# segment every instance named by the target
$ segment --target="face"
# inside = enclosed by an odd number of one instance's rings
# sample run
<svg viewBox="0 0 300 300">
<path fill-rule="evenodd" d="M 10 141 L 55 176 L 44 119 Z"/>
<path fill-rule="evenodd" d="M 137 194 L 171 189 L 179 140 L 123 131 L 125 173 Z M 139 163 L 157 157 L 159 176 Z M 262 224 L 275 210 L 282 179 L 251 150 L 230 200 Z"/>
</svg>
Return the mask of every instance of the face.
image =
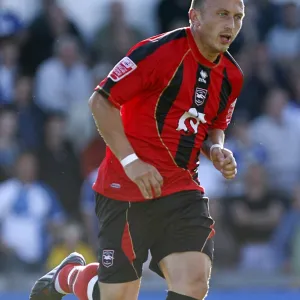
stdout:
<svg viewBox="0 0 300 300">
<path fill-rule="evenodd" d="M 288 101 L 288 96 L 286 92 L 282 90 L 278 89 L 273 89 L 275 90 L 271 90 L 267 96 L 266 101 L 266 114 L 271 117 L 275 119 L 281 119 L 284 109 L 285 108 Z"/>
<path fill-rule="evenodd" d="M 46 125 L 46 139 L 49 141 L 63 141 L 65 136 L 65 121 L 62 119 L 58 117 L 53 117 Z"/>
<path fill-rule="evenodd" d="M 37 177 L 37 167 L 38 169 L 36 158 L 31 154 L 26 154 L 28 153 L 21 155 L 17 162 L 16 168 L 17 176 L 21 181 L 25 183 L 29 183 L 35 181 Z"/>
<path fill-rule="evenodd" d="M 15 100 L 18 105 L 24 106 L 30 103 L 31 99 L 32 87 L 32 82 L 30 78 L 28 77 L 22 77 L 16 82 L 15 93 Z"/>
<path fill-rule="evenodd" d="M 209 0 L 204 3 L 202 10 L 190 10 L 190 18 L 196 33 L 202 43 L 208 48 L 211 53 L 221 53 L 227 51 L 232 42 L 233 42 L 241 29 L 244 16 L 244 7 L 243 0 Z"/>
<path fill-rule="evenodd" d="M 248 167 L 246 175 L 246 181 L 248 184 L 248 186 L 261 186 L 261 184 L 265 184 L 265 180 L 266 176 L 264 167 L 258 164 L 254 163 L 249 166 Z"/>
<path fill-rule="evenodd" d="M 59 56 L 61 60 L 65 66 L 71 66 L 78 61 L 79 57 L 78 48 L 76 43 L 72 41 L 67 41 L 61 45 L 59 51 Z"/>
<path fill-rule="evenodd" d="M 17 131 L 17 116 L 15 112 L 7 111 L 8 112 L 3 112 L 0 117 L 0 136 L 4 138 L 9 138 L 9 139 L 14 137 Z"/>
</svg>

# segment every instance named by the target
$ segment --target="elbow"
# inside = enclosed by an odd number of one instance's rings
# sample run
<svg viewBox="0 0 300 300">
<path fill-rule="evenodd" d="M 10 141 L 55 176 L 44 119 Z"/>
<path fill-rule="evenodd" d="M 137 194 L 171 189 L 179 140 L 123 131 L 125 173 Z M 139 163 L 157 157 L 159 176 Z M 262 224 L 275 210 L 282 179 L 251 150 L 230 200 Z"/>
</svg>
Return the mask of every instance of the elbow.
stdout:
<svg viewBox="0 0 300 300">
<path fill-rule="evenodd" d="M 92 113 L 94 113 L 100 109 L 103 110 L 107 101 L 103 96 L 96 92 L 95 91 L 89 99 L 88 104 L 90 109 Z"/>
</svg>

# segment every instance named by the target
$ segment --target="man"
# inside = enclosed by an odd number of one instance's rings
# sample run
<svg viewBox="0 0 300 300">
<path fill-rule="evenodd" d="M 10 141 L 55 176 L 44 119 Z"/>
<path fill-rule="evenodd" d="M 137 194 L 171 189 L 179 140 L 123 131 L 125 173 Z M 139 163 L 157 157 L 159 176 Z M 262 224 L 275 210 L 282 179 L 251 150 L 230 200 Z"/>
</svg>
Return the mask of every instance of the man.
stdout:
<svg viewBox="0 0 300 300">
<path fill-rule="evenodd" d="M 91 287 L 98 279 L 101 293 L 101 300 L 128 300 L 137 299 L 143 267 L 150 249 L 152 256 L 151 269 L 166 279 L 169 287 L 167 300 L 202 299 L 207 295 L 213 252 L 213 221 L 209 216 L 208 199 L 203 195 L 204 191 L 197 181 L 197 162 L 200 151 L 210 158 L 217 169 L 228 179 L 235 178 L 236 164 L 231 152 L 223 148 L 225 130 L 230 122 L 236 101 L 242 86 L 243 77 L 241 71 L 227 50 L 241 29 L 244 12 L 243 0 L 193 0 L 189 14 L 191 26 L 153 37 L 138 44 L 122 59 L 96 89 L 90 100 L 90 107 L 99 130 L 108 146 L 107 155 L 100 167 L 94 189 L 97 193 L 97 214 L 100 226 L 99 240 L 100 248 L 98 277 L 89 269 L 90 283 L 85 275 L 85 296 L 79 299 L 93 299 Z M 60 299 L 61 295 L 55 294 L 54 289 L 67 293 L 79 286 L 79 276 L 84 277 L 85 267 L 73 265 L 85 263 L 77 254 L 73 254 L 56 269 L 38 281 L 33 289 L 31 299 Z"/>
</svg>

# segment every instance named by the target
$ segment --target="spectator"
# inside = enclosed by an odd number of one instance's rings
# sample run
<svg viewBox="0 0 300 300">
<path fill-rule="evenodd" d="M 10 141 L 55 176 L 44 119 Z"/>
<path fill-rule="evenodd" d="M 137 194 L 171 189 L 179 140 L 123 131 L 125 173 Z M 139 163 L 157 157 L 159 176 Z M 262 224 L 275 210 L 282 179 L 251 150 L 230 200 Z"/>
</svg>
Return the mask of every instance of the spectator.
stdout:
<svg viewBox="0 0 300 300">
<path fill-rule="evenodd" d="M 96 179 L 98 172 L 98 168 L 89 174 L 89 176 L 85 180 L 82 186 L 81 191 L 81 206 L 82 218 L 84 223 L 85 231 L 89 244 L 92 245 L 95 250 L 97 250 L 97 238 L 98 232 L 97 219 L 95 214 L 95 210 L 96 204 L 94 191 L 93 191 L 92 187 Z"/>
<path fill-rule="evenodd" d="M 80 33 L 75 24 L 67 18 L 63 10 L 58 5 L 55 0 L 43 0 L 43 9 L 41 13 L 36 16 L 36 17 L 29 26 L 27 32 L 27 37 L 21 49 L 20 63 L 22 68 L 22 71 L 28 75 L 33 76 L 36 70 L 40 64 L 52 56 L 54 44 L 56 40 L 60 39 L 61 36 L 66 35 L 74 35 L 80 42 L 82 39 Z"/>
<path fill-rule="evenodd" d="M 23 28 L 23 25 L 18 15 L 17 16 L 14 12 L 7 9 L 1 9 L 0 14 L 0 38 L 7 38 L 15 36 L 19 34 Z"/>
<path fill-rule="evenodd" d="M 79 160 L 75 154 L 72 146 L 66 138 L 65 131 L 66 121 L 64 116 L 60 113 L 53 113 L 48 118 L 45 125 L 45 132 L 44 143 L 39 152 L 39 156 L 41 168 L 41 178 L 46 183 L 55 191 L 59 198 L 64 209 L 69 215 L 71 217 L 79 217 L 79 197 L 81 182 L 81 178 Z"/>
<path fill-rule="evenodd" d="M 238 173 L 234 181 L 227 182 L 227 185 L 230 187 L 228 191 L 231 195 L 237 195 L 243 193 L 244 183 L 244 177 L 247 172 L 248 167 L 254 162 L 264 165 L 267 163 L 267 155 L 265 147 L 262 143 L 253 142 L 251 139 L 249 129 L 250 131 L 250 124 L 247 115 L 241 113 L 236 115 L 233 124 L 230 129 L 230 134 L 226 142 L 226 147 L 232 151 L 236 160 L 238 167 Z"/>
<path fill-rule="evenodd" d="M 68 36 L 64 36 L 58 40 L 55 47 L 54 56 L 41 64 L 38 70 L 36 78 L 36 100 L 40 107 L 45 111 L 58 110 L 66 114 L 69 110 L 73 103 L 83 102 L 87 100 L 90 94 L 92 86 L 90 74 L 86 66 L 81 60 L 79 46 L 76 40 L 72 37 Z"/>
<path fill-rule="evenodd" d="M 278 224 L 282 215 L 284 208 L 281 197 L 277 194 L 270 191 L 267 184 L 267 176 L 264 168 L 258 164 L 252 164 L 248 168 L 245 180 L 245 189 L 242 195 L 228 199 L 224 199 L 225 202 L 227 221 L 236 240 L 241 247 L 241 256 L 240 267 L 245 270 L 257 269 L 268 271 L 275 268 L 274 261 L 272 257 L 270 248 L 268 243 L 274 230 Z"/>
<path fill-rule="evenodd" d="M 256 30 L 259 36 L 259 40 L 260 42 L 264 42 L 269 32 L 279 23 L 280 17 L 279 15 L 280 7 L 271 1 L 269 0 L 256 0 L 252 2 L 254 2 L 256 7 L 256 12 L 257 16 L 255 24 L 257 25 Z"/>
<path fill-rule="evenodd" d="M 300 208 L 300 184 L 298 183 L 293 190 L 292 204 L 281 220 L 276 230 L 273 235 L 271 245 L 274 251 L 277 263 L 279 268 L 287 271 L 295 273 L 298 275 L 300 274 Z"/>
<path fill-rule="evenodd" d="M 110 5 L 110 10 L 109 19 L 107 23 L 99 28 L 96 33 L 93 43 L 92 49 L 95 54 L 98 61 L 102 60 L 108 63 L 115 64 L 125 55 L 132 46 L 141 40 L 145 37 L 143 33 L 136 28 L 131 26 L 126 22 L 125 17 L 124 6 L 121 1 L 117 0 L 113 0 Z"/>
<path fill-rule="evenodd" d="M 159 25 L 159 31 L 161 32 L 165 32 L 170 31 L 176 28 L 175 26 L 180 22 L 182 23 L 182 27 L 184 26 L 188 26 L 188 16 L 186 12 L 189 10 L 190 6 L 190 2 L 185 0 L 160 0 L 157 7 L 157 17 Z"/>
<path fill-rule="evenodd" d="M 296 58 L 299 53 L 300 45 L 300 31 L 298 14 L 299 10 L 298 5 L 290 1 L 283 5 L 282 10 L 282 23 L 276 26 L 270 32 L 267 38 L 269 53 L 273 59 L 284 64 L 287 60 L 292 61 Z"/>
<path fill-rule="evenodd" d="M 30 149 L 37 148 L 41 145 L 43 137 L 44 121 L 46 117 L 44 112 L 39 108 L 33 100 L 32 89 L 32 79 L 26 76 L 22 76 L 17 79 L 15 86 L 14 95 L 14 103 L 17 109 L 18 115 L 18 124 L 19 140 L 21 147 Z"/>
<path fill-rule="evenodd" d="M 17 136 L 17 115 L 15 109 L 11 106 L 3 106 L 0 111 L 0 181 L 7 179 L 12 175 L 12 169 L 19 152 L 19 148 Z"/>
<path fill-rule="evenodd" d="M 258 44 L 255 48 L 249 47 L 248 50 L 244 50 L 239 57 L 239 61 L 245 75 L 244 88 L 243 86 L 242 92 L 236 106 L 236 110 L 247 113 L 250 119 L 251 120 L 259 116 L 263 113 L 264 105 L 264 100 L 268 92 L 273 86 L 277 85 L 277 79 L 275 76 L 275 69 L 273 63 L 270 59 L 267 49 L 264 44 Z"/>
<path fill-rule="evenodd" d="M 5 258 L 0 266 L 8 268 L 4 271 L 11 271 L 12 268 L 29 272 L 40 270 L 41 263 L 47 254 L 47 250 L 51 236 L 49 228 L 55 229 L 57 226 L 61 226 L 63 221 L 63 214 L 57 201 L 52 192 L 42 183 L 37 181 L 37 172 L 38 166 L 35 155 L 29 152 L 23 152 L 19 157 L 16 164 L 16 176 L 4 182 L 0 185 L 0 216 L 1 230 L 0 238 L 2 247 L 1 248 Z"/>
<path fill-rule="evenodd" d="M 13 93 L 15 81 L 17 75 L 18 69 L 18 64 L 17 66 L 19 51 L 17 44 L 13 40 L 9 39 L 2 42 L 0 49 L 0 104 L 4 104 L 11 103 L 13 99 Z"/>
<path fill-rule="evenodd" d="M 251 139 L 256 143 L 260 143 L 265 147 L 268 159 L 267 166 L 270 182 L 270 184 L 280 190 L 286 191 L 288 193 L 299 179 L 300 173 L 299 165 L 300 167 L 300 132 L 298 126 L 295 126 L 295 120 L 284 117 L 284 112 L 287 107 L 288 97 L 286 91 L 278 89 L 274 89 L 269 92 L 266 101 L 266 105 L 265 114 L 255 120 L 252 124 L 250 129 Z"/>
<path fill-rule="evenodd" d="M 67 131 L 69 136 L 76 146 L 76 149 L 81 148 L 84 143 L 89 139 L 93 122 L 88 107 L 87 102 L 92 90 L 92 80 L 91 75 L 85 64 L 82 62 L 78 42 L 72 37 L 69 36 L 65 37 L 61 37 L 57 43 L 55 49 L 55 56 L 46 61 L 39 67 L 36 78 L 36 103 L 46 112 L 53 111 L 61 111 L 67 116 Z M 77 135 L 80 130 L 81 134 Z"/>
<path fill-rule="evenodd" d="M 70 223 L 60 228 L 61 241 L 55 245 L 53 247 L 51 251 L 47 260 L 46 267 L 48 271 L 53 269 L 60 264 L 63 259 L 71 253 L 75 251 L 83 255 L 87 263 L 87 264 L 94 263 L 97 259 L 94 253 L 92 248 L 82 240 L 83 236 L 83 231 L 79 224 L 74 223 Z"/>
</svg>

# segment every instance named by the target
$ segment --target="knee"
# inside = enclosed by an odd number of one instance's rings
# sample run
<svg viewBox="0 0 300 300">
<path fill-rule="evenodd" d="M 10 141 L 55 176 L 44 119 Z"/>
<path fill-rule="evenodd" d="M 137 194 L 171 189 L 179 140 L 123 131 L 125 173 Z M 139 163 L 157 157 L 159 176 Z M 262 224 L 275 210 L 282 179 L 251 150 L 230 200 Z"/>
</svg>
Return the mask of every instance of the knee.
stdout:
<svg viewBox="0 0 300 300">
<path fill-rule="evenodd" d="M 172 281 L 171 286 L 171 290 L 179 294 L 182 294 L 196 299 L 201 300 L 205 298 L 208 292 L 209 288 L 209 276 L 206 276 L 205 273 L 200 270 L 195 270 L 197 271 L 192 271 L 187 274 L 183 274 L 179 276 L 178 276 L 173 280 Z"/>
</svg>

